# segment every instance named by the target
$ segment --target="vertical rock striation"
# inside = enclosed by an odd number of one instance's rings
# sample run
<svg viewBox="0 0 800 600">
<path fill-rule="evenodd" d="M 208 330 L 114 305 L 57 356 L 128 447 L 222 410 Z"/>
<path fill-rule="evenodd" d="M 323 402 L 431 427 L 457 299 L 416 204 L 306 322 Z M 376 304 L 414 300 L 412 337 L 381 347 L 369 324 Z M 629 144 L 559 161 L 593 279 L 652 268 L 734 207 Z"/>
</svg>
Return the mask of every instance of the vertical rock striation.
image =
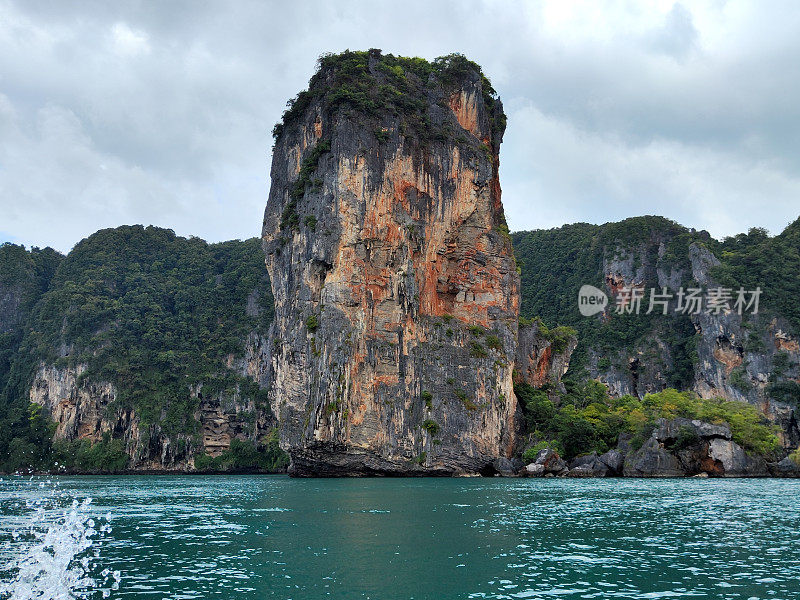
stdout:
<svg viewBox="0 0 800 600">
<path fill-rule="evenodd" d="M 171 434 L 158 424 L 143 423 L 138 412 L 117 402 L 120 392 L 112 381 L 84 379 L 89 370 L 87 364 L 81 363 L 74 366 L 58 366 L 41 362 L 37 368 L 29 392 L 30 403 L 43 407 L 53 424 L 53 441 L 60 442 L 83 440 L 95 445 L 106 437 L 120 440 L 130 459 L 127 468 L 133 471 L 190 471 L 194 469 L 197 456 L 203 454 L 214 459 L 230 449 L 232 439 L 261 443 L 275 426 L 274 418 L 238 386 L 227 389 L 209 389 L 201 382 L 190 387 L 190 395 L 195 406 L 191 415 L 187 415 L 195 425 L 195 432 Z M 259 383 L 264 370 L 265 356 L 268 350 L 265 339 L 253 331 L 244 342 L 244 355 L 237 359 L 230 357 L 225 366 L 232 372 Z"/>
<path fill-rule="evenodd" d="M 497 160 L 505 122 L 501 104 L 478 67 L 457 54 L 433 62 L 399 58 L 374 50 L 323 57 L 307 92 L 300 93 L 276 128 L 270 193 L 264 219 L 263 242 L 275 300 L 271 401 L 281 423 L 281 445 L 291 454 L 294 475 L 443 474 L 490 472 L 492 460 L 511 454 L 515 440 L 516 403 L 512 381 L 519 308 L 519 279 L 501 203 Z"/>
<path fill-rule="evenodd" d="M 554 386 L 559 389 L 564 389 L 561 380 L 569 368 L 570 357 L 579 343 L 574 329 L 568 328 L 556 328 L 555 332 L 548 331 L 539 320 L 534 320 L 520 327 L 518 335 L 519 339 L 515 361 L 515 383 L 525 383 L 537 389 L 547 386 Z"/>
<path fill-rule="evenodd" d="M 787 449 L 796 448 L 800 442 L 800 430 L 797 417 L 797 380 L 800 373 L 800 346 L 788 320 L 762 304 L 760 314 L 741 314 L 729 308 L 718 313 L 704 310 L 686 317 L 692 325 L 691 352 L 693 379 L 685 386 L 704 398 L 720 398 L 754 404 L 771 421 L 779 426 L 781 441 Z M 673 290 L 698 286 L 705 290 L 722 287 L 712 273 L 722 262 L 706 247 L 696 241 L 688 244 L 677 267 L 665 260 L 671 236 L 651 236 L 634 249 L 616 248 L 614 258 L 603 262 L 603 272 L 608 292 L 613 298 L 624 287 L 645 289 L 651 286 Z M 598 367 L 599 352 L 589 351 L 594 360 L 590 367 L 591 374 L 607 385 L 613 395 L 633 394 L 641 397 L 674 385 L 668 376 L 676 358 L 664 338 L 664 332 L 654 329 L 641 339 L 636 348 L 619 348 L 616 364 L 603 369 Z M 775 397 L 774 390 L 788 384 L 785 397 Z"/>
</svg>

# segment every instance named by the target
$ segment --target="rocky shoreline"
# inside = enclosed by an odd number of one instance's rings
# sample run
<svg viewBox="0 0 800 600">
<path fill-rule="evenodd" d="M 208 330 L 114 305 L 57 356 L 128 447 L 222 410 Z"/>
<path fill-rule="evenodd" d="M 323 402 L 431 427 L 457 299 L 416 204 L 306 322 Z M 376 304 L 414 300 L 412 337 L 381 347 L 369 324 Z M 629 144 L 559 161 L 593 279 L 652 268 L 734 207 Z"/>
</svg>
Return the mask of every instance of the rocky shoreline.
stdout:
<svg viewBox="0 0 800 600">
<path fill-rule="evenodd" d="M 633 479 L 690 479 L 694 478 L 727 479 L 793 479 L 800 478 L 800 467 L 788 458 L 775 463 L 767 463 L 768 471 L 762 474 L 744 475 L 711 475 L 702 471 L 693 475 L 660 474 L 652 475 L 627 475 L 614 472 L 600 456 L 589 455 L 576 458 L 568 464 L 555 453 L 549 458 L 554 468 L 563 463 L 566 467 L 559 469 L 551 468 L 550 463 L 539 471 L 541 465 L 538 461 L 526 465 L 517 471 L 513 470 L 514 463 L 520 462 L 511 460 L 512 470 L 494 473 L 493 477 L 518 478 L 596 479 L 600 478 Z M 241 475 L 262 476 L 289 476 L 286 471 L 277 472 L 245 470 L 229 471 L 217 471 L 133 470 L 134 471 L 106 472 L 72 471 L 66 473 L 58 471 L 38 471 L 31 473 L 0 473 L 0 478 L 15 476 L 102 476 L 106 477 L 119 476 L 163 476 L 168 475 L 192 477 Z M 452 475 L 434 475 L 430 473 L 422 473 L 401 475 L 391 474 L 360 474 L 348 474 L 346 477 L 421 477 L 436 478 L 449 477 L 462 478 L 485 477 L 477 473 L 467 473 Z M 319 474 L 303 476 L 304 478 L 329 479 L 340 477 Z M 595 469 L 595 463 L 603 463 L 607 470 Z"/>
<path fill-rule="evenodd" d="M 379 468 L 346 469 L 298 473 L 289 468 L 288 474 L 293 476 L 323 478 L 346 477 L 385 477 L 389 476 L 468 477 L 492 476 L 544 478 L 800 478 L 800 466 L 790 455 L 776 461 L 749 453 L 734 441 L 730 428 L 726 423 L 717 424 L 681 418 L 671 420 L 659 419 L 650 436 L 639 446 L 630 434 L 621 434 L 617 447 L 601 454 L 594 452 L 576 457 L 569 461 L 565 460 L 552 448 L 542 448 L 533 461 L 527 462 L 520 458 L 497 458 L 489 468 L 478 472 L 434 472 L 422 469 L 410 470 L 399 476 L 398 470 L 383 471 Z M 281 475 L 288 472 L 250 469 L 219 471 L 138 469 L 121 471 L 114 473 L 49 471 L 34 473 L 41 475 L 219 475 L 243 474 L 260 475 Z"/>
<path fill-rule="evenodd" d="M 730 428 L 727 424 L 713 424 L 697 420 L 679 418 L 671 420 L 660 419 L 649 438 L 638 448 L 634 448 L 630 434 L 621 435 L 617 447 L 602 454 L 593 453 L 577 457 L 568 462 L 561 458 L 555 450 L 548 448 L 540 450 L 534 461 L 518 469 L 506 470 L 505 474 L 526 477 L 629 477 L 644 478 L 693 477 L 756 478 L 772 477 L 787 478 L 800 477 L 800 465 L 789 456 L 771 463 L 767 458 L 750 454 L 733 440 Z"/>
</svg>

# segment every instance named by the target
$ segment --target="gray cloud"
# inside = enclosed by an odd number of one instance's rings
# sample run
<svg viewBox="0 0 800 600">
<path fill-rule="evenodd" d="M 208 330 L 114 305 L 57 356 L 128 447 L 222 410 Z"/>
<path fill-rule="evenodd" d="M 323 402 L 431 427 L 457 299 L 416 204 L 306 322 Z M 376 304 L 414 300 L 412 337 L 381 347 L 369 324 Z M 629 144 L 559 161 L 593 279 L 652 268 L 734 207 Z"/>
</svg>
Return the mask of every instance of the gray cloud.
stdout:
<svg viewBox="0 0 800 600">
<path fill-rule="evenodd" d="M 800 158 L 796 142 L 800 137 L 800 34 L 800 11 L 793 2 L 743 2 L 673 3 L 544 1 L 540 3 L 458 2 L 351 2 L 347 3 L 179 2 L 0 2 L 0 238 L 66 249 L 96 229 L 127 223 L 152 223 L 213 240 L 257 236 L 267 192 L 272 128 L 290 98 L 306 85 L 319 53 L 377 46 L 388 52 L 430 58 L 458 50 L 481 63 L 505 101 L 510 120 L 500 161 L 504 200 L 512 230 L 548 227 L 576 221 L 602 222 L 639 214 L 661 214 L 720 236 L 763 225 L 775 233 L 800 214 Z"/>
</svg>

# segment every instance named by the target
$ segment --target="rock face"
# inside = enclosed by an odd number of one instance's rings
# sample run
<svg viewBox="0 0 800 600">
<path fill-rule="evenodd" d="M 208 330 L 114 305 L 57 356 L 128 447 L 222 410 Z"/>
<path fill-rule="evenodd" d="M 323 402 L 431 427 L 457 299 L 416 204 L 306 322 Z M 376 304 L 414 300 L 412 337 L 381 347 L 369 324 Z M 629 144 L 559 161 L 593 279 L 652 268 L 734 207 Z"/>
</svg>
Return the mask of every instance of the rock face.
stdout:
<svg viewBox="0 0 800 600">
<path fill-rule="evenodd" d="M 128 468 L 135 471 L 189 471 L 193 469 L 195 455 L 205 454 L 213 458 L 228 450 L 233 439 L 257 443 L 276 426 L 274 418 L 236 390 L 206 392 L 202 383 L 190 391 L 197 407 L 192 417 L 197 424 L 197 435 L 187 434 L 170 435 L 158 425 L 143 425 L 135 410 L 122 407 L 114 402 L 119 394 L 115 385 L 106 381 L 86 381 L 81 376 L 88 370 L 85 364 L 63 368 L 41 363 L 36 372 L 30 391 L 30 401 L 46 409 L 55 426 L 53 440 L 58 441 L 86 440 L 97 444 L 107 433 L 114 439 L 122 439 L 130 460 Z M 231 359 L 227 367 L 258 382 L 266 370 L 268 353 L 265 340 L 253 332 L 246 342 L 244 356 L 237 360 Z"/>
<path fill-rule="evenodd" d="M 559 385 L 562 376 L 568 371 L 570 358 L 578 343 L 576 335 L 571 335 L 558 339 L 543 334 L 541 324 L 535 321 L 520 327 L 519 332 L 519 338 L 515 362 L 515 383 L 524 382 L 538 389 L 548 385 Z"/>
<path fill-rule="evenodd" d="M 728 425 L 715 425 L 699 421 L 679 418 L 668 421 L 661 419 L 651 435 L 639 450 L 631 452 L 626 457 L 623 472 L 627 477 L 681 477 L 706 473 L 711 476 L 724 477 L 764 477 L 770 474 L 767 463 L 762 459 L 751 456 L 732 440 Z"/>
<path fill-rule="evenodd" d="M 86 365 L 80 365 L 76 368 L 60 368 L 42 363 L 37 370 L 30 392 L 30 401 L 47 409 L 56 427 L 54 434 L 54 440 L 86 439 L 92 442 L 100 441 L 103 433 L 111 430 L 117 425 L 104 412 L 105 408 L 116 399 L 117 392 L 113 385 L 107 382 L 79 383 L 80 377 L 86 370 Z M 131 415 L 119 416 L 114 421 L 129 421 Z"/>
<path fill-rule="evenodd" d="M 669 388 L 694 392 L 704 398 L 719 398 L 750 403 L 781 428 L 782 443 L 787 451 L 800 445 L 797 410 L 800 393 L 800 322 L 792 287 L 800 242 L 800 218 L 774 238 L 759 229 L 718 242 L 706 232 L 689 229 L 662 217 L 646 216 L 603 225 L 575 224 L 556 229 L 514 233 L 515 248 L 522 265 L 524 317 L 538 316 L 548 325 L 565 324 L 577 328 L 579 345 L 572 358 L 573 380 L 587 370 L 589 377 L 605 384 L 613 396 L 631 395 L 640 397 Z M 602 289 L 609 297 L 605 312 L 585 318 L 575 309 L 574 296 L 585 283 Z M 748 292 L 760 287 L 762 294 L 757 316 L 749 306 L 741 316 L 735 305 L 740 285 Z M 722 286 L 730 295 L 729 309 L 708 311 L 708 293 Z M 703 305 L 678 309 L 678 291 L 698 288 Z M 650 290 L 660 294 L 665 287 L 672 296 L 665 315 L 660 304 L 649 307 Z M 637 311 L 621 292 L 626 288 L 643 294 Z M 634 314 L 618 314 L 618 302 L 631 310 Z"/>
<path fill-rule="evenodd" d="M 772 421 L 780 427 L 782 442 L 787 449 L 800 446 L 800 429 L 794 404 L 770 397 L 770 386 L 776 383 L 797 381 L 800 377 L 800 344 L 786 320 L 779 316 L 760 314 L 743 317 L 731 309 L 716 313 L 704 311 L 688 316 L 694 339 L 693 379 L 685 386 L 704 398 L 721 398 L 754 404 Z M 612 299 L 625 287 L 632 288 L 655 285 L 673 290 L 700 285 L 704 290 L 719 287 L 709 272 L 721 263 L 709 249 L 698 243 L 689 244 L 686 251 L 686 261 L 675 266 L 665 258 L 671 240 L 670 235 L 653 233 L 650 238 L 632 249 L 617 248 L 603 263 L 606 287 Z M 664 332 L 655 331 L 643 339 L 633 348 L 622 348 L 609 366 L 600 366 L 600 354 L 589 351 L 592 358 L 590 369 L 592 376 L 605 383 L 613 395 L 633 394 L 640 397 L 675 385 L 668 377 L 676 358 L 664 338 Z"/>
<path fill-rule="evenodd" d="M 554 450 L 545 448 L 539 451 L 534 463 L 527 465 L 525 469 L 531 475 L 554 475 L 565 474 L 567 470 L 567 464 Z"/>
<path fill-rule="evenodd" d="M 501 203 L 497 164 L 504 123 L 502 106 L 475 64 L 455 56 L 430 65 L 419 59 L 399 59 L 372 51 L 328 57 L 278 129 L 271 172 L 272 183 L 264 219 L 263 240 L 275 298 L 271 401 L 281 423 L 281 446 L 291 454 L 294 475 L 445 474 L 492 472 L 495 459 L 510 456 L 514 447 L 517 405 L 511 382 L 519 312 L 519 279 Z M 376 110 L 343 94 L 344 79 L 371 101 L 390 104 Z"/>
<path fill-rule="evenodd" d="M 771 472 L 774 477 L 787 477 L 796 478 L 800 477 L 800 463 L 796 462 L 792 457 L 788 456 L 783 459 L 774 465 L 771 465 Z"/>
<path fill-rule="evenodd" d="M 682 418 L 669 420 L 659 419 L 650 436 L 638 447 L 631 447 L 631 434 L 621 434 L 617 447 L 601 455 L 595 452 L 574 458 L 570 463 L 568 472 L 559 472 L 561 476 L 578 477 L 637 477 L 650 478 L 673 477 L 734 477 L 738 478 L 775 476 L 782 477 L 800 477 L 800 467 L 790 456 L 777 463 L 767 463 L 764 458 L 747 452 L 733 440 L 729 426 Z M 523 475 L 543 476 L 545 471 L 540 464 L 531 464 Z"/>
<path fill-rule="evenodd" d="M 601 477 L 618 476 L 622 474 L 622 469 L 624 461 L 624 453 L 619 449 L 614 449 L 600 455 L 595 452 L 588 455 L 576 457 L 570 464 L 569 477 Z"/>
</svg>

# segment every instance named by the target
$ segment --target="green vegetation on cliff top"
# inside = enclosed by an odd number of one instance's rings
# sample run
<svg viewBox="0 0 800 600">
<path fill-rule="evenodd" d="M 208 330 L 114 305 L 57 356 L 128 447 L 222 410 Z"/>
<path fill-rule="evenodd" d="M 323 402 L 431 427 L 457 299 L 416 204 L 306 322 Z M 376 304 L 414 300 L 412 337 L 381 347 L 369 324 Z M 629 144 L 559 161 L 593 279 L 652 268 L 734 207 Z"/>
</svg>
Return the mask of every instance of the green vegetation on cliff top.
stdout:
<svg viewBox="0 0 800 600">
<path fill-rule="evenodd" d="M 549 325 L 561 324 L 574 325 L 584 320 L 575 309 L 578 290 L 584 283 L 603 288 L 602 260 L 664 242 L 664 255 L 656 258 L 663 267 L 689 270 L 689 247 L 692 243 L 707 247 L 722 263 L 709 271 L 717 284 L 730 287 L 752 289 L 759 286 L 763 289 L 762 306 L 790 319 L 796 329 L 800 332 L 800 303 L 794 301 L 800 294 L 800 218 L 791 224 L 778 236 L 770 236 L 764 229 L 752 228 L 748 232 L 719 241 L 713 239 L 707 232 L 688 229 L 663 217 L 646 216 L 600 225 L 578 223 L 547 230 L 520 231 L 513 234 L 515 254 L 522 271 L 522 315 L 527 318 L 538 316 Z M 634 256 L 634 266 L 642 265 L 639 257 Z"/>
<path fill-rule="evenodd" d="M 199 239 L 178 237 L 171 231 L 153 227 L 134 226 L 103 230 L 80 242 L 59 267 L 52 284 L 35 311 L 34 324 L 26 343 L 36 358 L 43 358 L 62 366 L 86 363 L 89 368 L 83 379 L 115 382 L 119 391 L 118 403 L 136 409 L 144 423 L 159 423 L 168 431 L 183 432 L 192 426 L 185 418 L 189 410 L 189 386 L 203 384 L 205 394 L 245 383 L 224 368 L 225 356 L 242 354 L 244 340 L 251 331 L 265 333 L 272 317 L 272 298 L 268 279 L 262 264 L 258 239 L 209 244 Z M 248 315 L 248 302 L 255 309 Z M 61 357 L 60 348 L 70 350 Z"/>
<path fill-rule="evenodd" d="M 714 246 L 713 251 L 721 261 L 720 265 L 712 269 L 711 274 L 721 285 L 738 289 L 739 285 L 748 289 L 762 288 L 761 306 L 788 319 L 796 332 L 800 332 L 800 219 L 797 219 L 780 234 L 771 238 L 764 229 L 752 228 L 747 233 L 728 238 Z"/>
<path fill-rule="evenodd" d="M 274 139 L 279 139 L 288 125 L 298 122 L 312 103 L 320 102 L 324 109 L 331 112 L 340 108 L 357 112 L 366 117 L 379 120 L 388 114 L 400 117 L 406 134 L 413 133 L 422 143 L 451 139 L 455 134 L 446 123 L 434 126 L 428 113 L 428 98 L 434 98 L 444 108 L 447 96 L 474 76 L 480 79 L 483 99 L 492 129 L 492 143 L 496 145 L 505 130 L 506 117 L 493 87 L 478 65 L 459 54 L 452 54 L 430 61 L 417 57 L 410 58 L 385 54 L 376 48 L 368 51 L 347 51 L 337 54 L 323 54 L 318 61 L 318 69 L 309 82 L 309 87 L 287 103 L 288 107 L 273 131 Z M 381 129 L 376 129 L 378 137 L 382 137 Z"/>
</svg>

